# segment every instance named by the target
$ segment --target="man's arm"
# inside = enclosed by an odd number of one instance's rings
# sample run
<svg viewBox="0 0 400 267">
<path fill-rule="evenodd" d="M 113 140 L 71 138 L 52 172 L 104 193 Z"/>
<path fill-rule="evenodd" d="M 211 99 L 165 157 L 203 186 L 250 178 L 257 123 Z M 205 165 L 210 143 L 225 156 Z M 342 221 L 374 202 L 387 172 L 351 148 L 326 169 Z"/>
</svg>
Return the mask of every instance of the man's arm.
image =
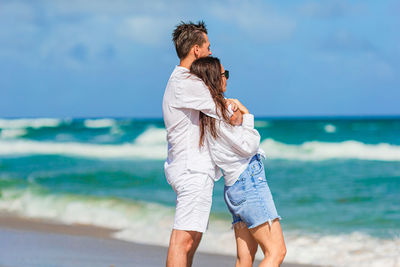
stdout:
<svg viewBox="0 0 400 267">
<path fill-rule="evenodd" d="M 175 92 L 175 96 L 176 100 L 173 107 L 180 108 L 192 109 L 200 111 L 209 116 L 214 118 L 219 119 L 219 117 L 217 113 L 215 104 L 212 98 L 208 88 L 202 80 L 192 75 L 191 75 L 180 81 L 176 88 Z"/>
<path fill-rule="evenodd" d="M 221 119 L 219 114 L 217 112 L 215 103 L 211 96 L 210 92 L 208 88 L 201 79 L 194 76 L 189 76 L 178 85 L 175 92 L 176 102 L 173 107 L 181 108 L 185 108 L 192 109 L 200 111 L 205 114 L 216 119 Z M 231 105 L 231 110 L 235 112 L 239 109 L 237 103 L 231 99 L 226 99 L 226 106 Z M 241 117 L 238 118 L 234 117 L 234 123 L 231 125 L 241 125 Z M 229 118 L 232 113 L 228 114 Z M 236 115 L 240 117 L 240 114 Z"/>
</svg>

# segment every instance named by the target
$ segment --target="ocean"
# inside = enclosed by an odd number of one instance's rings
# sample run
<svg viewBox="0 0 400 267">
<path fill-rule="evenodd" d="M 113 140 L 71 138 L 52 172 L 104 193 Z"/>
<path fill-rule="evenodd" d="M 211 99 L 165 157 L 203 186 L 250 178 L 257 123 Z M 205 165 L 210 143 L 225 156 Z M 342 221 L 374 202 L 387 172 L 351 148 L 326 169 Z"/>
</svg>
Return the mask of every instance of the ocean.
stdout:
<svg viewBox="0 0 400 267">
<path fill-rule="evenodd" d="M 261 136 L 261 147 L 266 153 L 265 165 L 268 182 L 281 220 L 288 251 L 285 261 L 296 263 L 309 263 L 327 266 L 400 266 L 400 118 L 332 118 L 298 119 L 261 118 L 256 120 L 255 125 Z M 91 118 L 75 119 L 36 118 L 32 119 L 0 119 L 0 212 L 9 212 L 27 217 L 54 220 L 67 224 L 81 223 L 121 229 L 114 234 L 116 238 L 141 243 L 168 245 L 174 214 L 175 194 L 165 179 L 163 165 L 167 152 L 166 133 L 162 119 Z M 208 231 L 204 236 L 199 250 L 224 254 L 235 254 L 235 247 L 230 216 L 223 200 L 223 180 L 215 183 L 212 211 Z"/>
</svg>

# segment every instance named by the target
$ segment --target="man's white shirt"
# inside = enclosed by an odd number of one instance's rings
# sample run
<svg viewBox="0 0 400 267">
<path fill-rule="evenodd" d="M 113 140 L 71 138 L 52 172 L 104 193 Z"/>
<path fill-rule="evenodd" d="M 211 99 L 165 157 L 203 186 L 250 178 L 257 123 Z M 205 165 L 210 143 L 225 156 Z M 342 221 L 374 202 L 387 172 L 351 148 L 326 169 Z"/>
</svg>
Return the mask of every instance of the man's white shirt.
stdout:
<svg viewBox="0 0 400 267">
<path fill-rule="evenodd" d="M 212 160 L 207 143 L 200 150 L 199 143 L 200 134 L 199 121 L 199 113 L 200 111 L 211 117 L 217 118 L 216 107 L 208 88 L 201 79 L 191 74 L 188 69 L 180 66 L 176 66 L 170 77 L 164 93 L 163 102 L 163 117 L 167 133 L 168 151 L 168 156 L 164 166 L 167 180 L 172 180 L 177 179 L 188 171 L 207 173 L 211 177 L 215 180 L 221 178 L 221 172 Z"/>
</svg>

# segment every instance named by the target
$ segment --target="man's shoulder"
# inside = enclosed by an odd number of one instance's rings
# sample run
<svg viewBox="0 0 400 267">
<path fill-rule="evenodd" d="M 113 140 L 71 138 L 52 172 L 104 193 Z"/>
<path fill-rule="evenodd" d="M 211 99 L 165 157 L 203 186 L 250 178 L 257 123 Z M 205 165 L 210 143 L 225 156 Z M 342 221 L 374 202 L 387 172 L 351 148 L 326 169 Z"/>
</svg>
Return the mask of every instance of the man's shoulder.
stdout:
<svg viewBox="0 0 400 267">
<path fill-rule="evenodd" d="M 186 91 L 191 89 L 207 88 L 202 80 L 196 76 L 187 71 L 174 71 L 171 75 L 169 82 L 167 87 L 174 90 L 175 91 Z"/>
<path fill-rule="evenodd" d="M 180 66 L 175 66 L 175 67 L 170 76 L 167 84 L 166 89 L 168 89 L 175 88 L 177 84 L 181 79 L 182 73 L 181 75 L 182 70 L 178 67 Z"/>
<path fill-rule="evenodd" d="M 190 72 L 187 68 L 179 66 L 176 66 L 171 75 L 171 79 L 172 78 L 177 81 L 184 83 L 202 83 L 202 80 L 195 75 L 191 73 Z"/>
</svg>

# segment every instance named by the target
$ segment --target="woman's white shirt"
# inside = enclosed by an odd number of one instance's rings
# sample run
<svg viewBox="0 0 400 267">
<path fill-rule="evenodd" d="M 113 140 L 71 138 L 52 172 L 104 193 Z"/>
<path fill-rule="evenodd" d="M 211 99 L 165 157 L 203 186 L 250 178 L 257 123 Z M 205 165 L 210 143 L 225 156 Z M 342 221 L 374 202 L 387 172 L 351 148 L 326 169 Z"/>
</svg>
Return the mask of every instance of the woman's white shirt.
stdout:
<svg viewBox="0 0 400 267">
<path fill-rule="evenodd" d="M 258 132 L 254 127 L 254 116 L 251 114 L 243 114 L 243 121 L 241 126 L 233 126 L 221 120 L 216 120 L 216 125 L 218 136 L 215 140 L 209 132 L 205 136 L 205 140 L 210 150 L 211 157 L 217 166 L 222 169 L 226 186 L 230 186 L 234 184 L 241 174 L 247 167 L 252 157 L 258 153 L 264 155 L 264 152 L 259 148 L 260 142 L 260 136 Z"/>
</svg>

